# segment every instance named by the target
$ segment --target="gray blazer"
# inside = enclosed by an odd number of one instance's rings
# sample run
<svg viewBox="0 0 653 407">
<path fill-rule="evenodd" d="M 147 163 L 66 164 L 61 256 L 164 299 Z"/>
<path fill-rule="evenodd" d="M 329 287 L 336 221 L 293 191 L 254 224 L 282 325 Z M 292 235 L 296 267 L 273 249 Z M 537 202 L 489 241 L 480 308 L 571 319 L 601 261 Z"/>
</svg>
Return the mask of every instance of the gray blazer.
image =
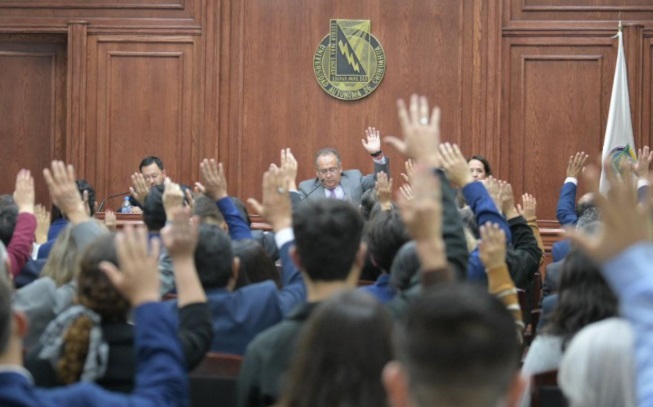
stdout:
<svg viewBox="0 0 653 407">
<path fill-rule="evenodd" d="M 389 158 L 385 156 L 385 164 L 380 164 L 374 163 L 374 173 L 363 176 L 359 170 L 347 170 L 342 172 L 342 176 L 340 184 L 344 191 L 345 199 L 360 206 L 362 194 L 366 191 L 375 187 L 376 177 L 377 173 L 383 171 L 390 177 Z M 321 184 L 318 178 L 311 179 L 300 182 L 297 191 L 292 198 L 293 202 L 301 201 L 306 199 L 311 200 L 316 200 L 326 198 L 325 188 Z"/>
</svg>

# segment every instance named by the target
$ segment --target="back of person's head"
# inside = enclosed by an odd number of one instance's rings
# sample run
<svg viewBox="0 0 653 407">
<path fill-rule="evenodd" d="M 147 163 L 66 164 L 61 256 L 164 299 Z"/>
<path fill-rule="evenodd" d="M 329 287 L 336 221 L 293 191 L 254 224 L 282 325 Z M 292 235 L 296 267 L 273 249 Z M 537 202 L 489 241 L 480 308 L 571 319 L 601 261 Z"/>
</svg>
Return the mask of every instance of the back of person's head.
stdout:
<svg viewBox="0 0 653 407">
<path fill-rule="evenodd" d="M 205 223 L 222 227 L 225 222 L 224 218 L 222 214 L 214 201 L 210 198 L 205 195 L 201 194 L 195 197 L 194 206 L 194 215 L 199 216 L 201 223 Z"/>
<path fill-rule="evenodd" d="M 563 356 L 558 375 L 558 383 L 569 403 L 569 407 L 596 407 L 633 406 L 637 405 L 636 388 L 636 376 L 634 356 L 634 345 L 635 339 L 632 327 L 628 321 L 617 318 L 611 318 L 591 324 L 579 331 L 569 345 Z"/>
<path fill-rule="evenodd" d="M 593 210 L 595 214 L 589 215 L 594 217 L 593 221 L 598 219 L 598 210 L 597 210 L 593 195 L 590 193 L 584 195 L 580 198 L 578 203 L 576 207 L 576 211 L 578 218 L 583 217 L 588 211 Z"/>
<path fill-rule="evenodd" d="M 365 221 L 369 220 L 373 209 L 378 200 L 377 197 L 376 190 L 374 188 L 366 190 L 362 195 L 361 198 L 360 211 Z"/>
<path fill-rule="evenodd" d="M 501 302 L 481 287 L 459 283 L 437 285 L 417 299 L 409 308 L 396 332 L 396 347 L 399 364 L 391 363 L 384 373 L 384 381 L 391 397 L 403 397 L 398 389 L 407 387 L 411 398 L 419 407 L 434 406 L 453 406 L 476 407 L 497 405 L 498 401 L 506 398 L 509 391 L 516 381 L 519 359 L 518 355 L 519 349 L 513 318 Z"/>
<path fill-rule="evenodd" d="M 154 156 L 148 156 L 143 159 L 139 165 L 139 171 L 142 171 L 143 167 L 145 167 L 149 166 L 155 163 L 160 170 L 164 170 L 166 168 L 164 168 L 162 160 L 158 157 Z"/>
<path fill-rule="evenodd" d="M 116 289 L 99 266 L 101 262 L 106 261 L 120 267 L 117 257 L 114 234 L 107 234 L 99 237 L 87 247 L 81 256 L 77 281 L 77 297 L 79 304 L 96 313 L 103 323 L 122 323 L 126 322 L 130 305 L 127 299 L 121 294 Z M 56 367 L 57 375 L 62 382 L 68 384 L 78 381 L 83 370 L 88 351 L 91 338 L 91 331 L 95 323 L 88 315 L 79 315 L 64 334 L 64 349 Z"/>
<path fill-rule="evenodd" d="M 159 232 L 165 225 L 167 219 L 163 203 L 163 199 L 164 185 L 155 185 L 150 188 L 143 204 L 143 221 L 150 232 Z"/>
<path fill-rule="evenodd" d="M 402 220 L 398 211 L 388 210 L 390 211 L 382 211 L 370 219 L 365 228 L 365 235 L 364 240 L 368 245 L 368 250 L 373 260 L 380 269 L 389 273 L 394 257 L 402 246 L 410 240 L 410 236 L 406 227 Z"/>
<path fill-rule="evenodd" d="M 61 232 L 56 239 L 40 274 L 41 277 L 48 277 L 52 279 L 58 287 L 71 281 L 77 273 L 79 256 L 78 246 L 72 235 L 72 227 L 69 223 Z"/>
<path fill-rule="evenodd" d="M 388 405 L 381 379 L 383 368 L 392 358 L 392 348 L 391 339 L 392 321 L 384 307 L 371 297 L 361 292 L 349 291 L 337 295 L 323 302 L 309 319 L 302 331 L 296 355 L 287 377 L 286 387 L 279 405 L 285 407 L 312 407 L 357 406 L 382 407 Z"/>
<path fill-rule="evenodd" d="M 561 267 L 557 302 L 548 323 L 544 328 L 543 333 L 563 337 L 563 349 L 577 332 L 589 324 L 617 315 L 618 309 L 618 301 L 615 295 L 603 277 L 598 266 L 592 259 L 577 248 L 573 248 L 566 257 Z"/>
<path fill-rule="evenodd" d="M 232 246 L 234 256 L 238 258 L 240 262 L 237 289 L 245 285 L 271 280 L 281 289 L 281 281 L 279 273 L 273 261 L 263 247 L 256 241 L 252 239 L 242 239 L 244 240 L 233 241 Z"/>
<path fill-rule="evenodd" d="M 234 257 L 230 238 L 222 229 L 214 225 L 202 224 L 200 227 L 199 238 L 194 258 L 198 275 L 204 289 L 222 288 L 227 286 L 233 274 L 233 261 Z"/>
<path fill-rule="evenodd" d="M 0 196 L 0 241 L 6 246 L 8 246 L 14 231 L 16 225 L 18 214 L 18 208 L 11 195 L 6 194 Z"/>
<path fill-rule="evenodd" d="M 593 206 L 586 208 L 578 219 L 576 226 L 577 229 L 583 231 L 587 234 L 596 234 L 596 228 L 600 225 L 599 218 L 599 212 L 597 207 Z"/>
<path fill-rule="evenodd" d="M 360 247 L 363 224 L 363 219 L 358 210 L 350 203 L 345 201 L 332 199 L 313 200 L 307 200 L 297 207 L 293 214 L 293 225 L 296 249 L 304 272 L 312 281 L 343 281 L 347 279 L 351 270 Z"/>
<path fill-rule="evenodd" d="M 397 253 L 392 263 L 390 270 L 390 284 L 398 290 L 402 291 L 411 287 L 411 281 L 418 272 L 421 266 L 418 254 L 417 253 L 415 241 L 409 241 L 402 246 Z"/>
</svg>

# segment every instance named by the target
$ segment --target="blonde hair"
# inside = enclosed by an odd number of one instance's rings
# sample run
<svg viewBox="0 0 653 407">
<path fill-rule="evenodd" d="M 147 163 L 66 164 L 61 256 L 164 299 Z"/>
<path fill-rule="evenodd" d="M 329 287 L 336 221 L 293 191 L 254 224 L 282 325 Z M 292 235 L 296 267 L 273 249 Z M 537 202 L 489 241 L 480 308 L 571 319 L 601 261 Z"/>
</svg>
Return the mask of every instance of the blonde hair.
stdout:
<svg viewBox="0 0 653 407">
<path fill-rule="evenodd" d="M 79 253 L 77 244 L 72 236 L 72 225 L 68 224 L 57 238 L 49 254 L 41 273 L 41 277 L 50 277 L 55 283 L 57 287 L 61 286 L 71 281 L 77 273 Z"/>
</svg>

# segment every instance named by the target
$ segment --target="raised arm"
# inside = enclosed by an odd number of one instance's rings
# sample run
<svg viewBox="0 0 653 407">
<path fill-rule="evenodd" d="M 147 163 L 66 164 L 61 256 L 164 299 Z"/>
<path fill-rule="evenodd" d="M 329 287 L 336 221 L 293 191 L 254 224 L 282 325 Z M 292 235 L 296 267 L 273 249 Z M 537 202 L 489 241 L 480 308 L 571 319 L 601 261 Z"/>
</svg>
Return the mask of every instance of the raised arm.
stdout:
<svg viewBox="0 0 653 407">
<path fill-rule="evenodd" d="M 222 162 L 218 164 L 214 159 L 204 159 L 200 165 L 202 180 L 205 190 L 206 195 L 215 201 L 222 214 L 229 228 L 229 234 L 232 240 L 252 239 L 252 235 L 251 230 L 231 199 L 227 192 L 227 184 Z"/>
<path fill-rule="evenodd" d="M 570 156 L 566 173 L 566 178 L 561 190 L 556 212 L 557 219 L 561 225 L 576 225 L 578 218 L 575 205 L 576 199 L 578 178 L 582 172 L 588 157 L 584 152 L 579 152 L 574 155 Z"/>
<path fill-rule="evenodd" d="M 7 253 L 11 263 L 10 272 L 14 278 L 19 274 L 31 255 L 37 223 L 34 214 L 35 197 L 34 182 L 29 170 L 24 169 L 19 171 L 16 178 L 15 190 L 13 195 L 14 201 L 18 208 L 18 215 L 16 223 L 11 239 L 7 248 Z"/>
<path fill-rule="evenodd" d="M 373 127 L 368 127 L 365 131 L 365 138 L 361 140 L 363 147 L 372 157 L 374 164 L 374 173 L 363 177 L 361 181 L 364 191 L 369 189 L 374 188 L 377 175 L 381 172 L 383 172 L 388 176 L 390 176 L 389 158 L 385 157 L 381 148 L 381 143 L 380 130 Z"/>
</svg>

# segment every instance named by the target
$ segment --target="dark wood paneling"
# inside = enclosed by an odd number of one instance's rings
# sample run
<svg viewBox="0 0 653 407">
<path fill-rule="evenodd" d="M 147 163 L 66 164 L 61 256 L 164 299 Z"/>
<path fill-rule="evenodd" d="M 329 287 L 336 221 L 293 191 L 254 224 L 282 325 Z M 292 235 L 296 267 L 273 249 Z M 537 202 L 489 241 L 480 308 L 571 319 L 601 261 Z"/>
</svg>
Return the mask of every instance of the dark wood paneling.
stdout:
<svg viewBox="0 0 653 407">
<path fill-rule="evenodd" d="M 227 115 L 221 116 L 230 121 L 228 145 L 222 144 L 220 159 L 227 162 L 231 180 L 238 183 L 232 192 L 244 197 L 260 194 L 260 177 L 271 161 L 278 162 L 279 149 L 290 146 L 296 154 L 300 164 L 299 179 L 314 178 L 313 153 L 322 147 L 333 146 L 341 151 L 345 168 L 359 168 L 363 171 L 372 171 L 372 161 L 359 142 L 367 126 L 379 127 L 384 134 L 398 134 L 395 100 L 416 91 L 425 93 L 443 108 L 443 139 L 458 142 L 470 153 L 472 127 L 483 128 L 471 113 L 472 99 L 482 91 L 473 89 L 474 81 L 481 82 L 486 69 L 479 57 L 483 39 L 479 29 L 475 32 L 475 15 L 480 16 L 485 9 L 482 3 L 453 0 L 442 1 L 382 2 L 376 1 L 336 2 L 324 0 L 310 2 L 295 0 L 281 2 L 272 0 L 254 1 L 237 0 L 230 3 L 230 75 L 225 79 L 230 87 Z M 313 56 L 319 43 L 328 32 L 330 18 L 370 19 L 373 32 L 384 47 L 387 59 L 387 71 L 382 83 L 372 95 L 356 102 L 343 102 L 329 96 L 317 85 L 312 66 Z M 398 156 L 391 152 L 394 174 L 398 175 L 402 163 Z M 482 18 L 477 24 L 486 24 Z"/>
<path fill-rule="evenodd" d="M 24 35 L 19 36 L 3 35 L 0 39 L 0 109 L 2 116 L 0 123 L 0 139 L 2 143 L 0 158 L 4 175 L 0 179 L 0 193 L 13 193 L 16 173 L 23 167 L 31 170 L 35 180 L 37 202 L 48 204 L 49 196 L 41 172 L 53 158 L 62 158 L 65 150 L 64 140 L 65 128 L 66 50 L 65 37 L 54 36 Z"/>
<path fill-rule="evenodd" d="M 612 85 L 616 53 L 616 42 L 609 38 L 585 39 L 510 39 L 506 44 L 502 132 L 500 155 L 500 174 L 510 180 L 516 193 L 529 192 L 538 197 L 538 219 L 554 221 L 558 190 L 565 177 L 566 166 L 569 156 L 577 151 L 584 151 L 595 157 L 601 151 Z"/>
<path fill-rule="evenodd" d="M 196 94 L 200 89 L 197 83 L 196 43 L 194 37 L 159 37 L 101 36 L 89 38 L 89 55 L 90 61 L 88 75 L 89 86 L 88 103 L 86 168 L 90 178 L 95 180 L 99 196 L 105 196 L 127 190 L 130 185 L 129 175 L 138 170 L 138 165 L 143 156 L 158 155 L 164 162 L 168 175 L 178 181 L 189 183 L 191 179 L 191 151 L 197 148 L 197 120 L 193 120 L 197 99 Z"/>
<path fill-rule="evenodd" d="M 653 75 L 653 32 L 648 32 L 645 37 L 643 49 L 643 71 L 642 96 L 642 137 L 644 142 L 650 145 L 653 145 Z"/>
</svg>

